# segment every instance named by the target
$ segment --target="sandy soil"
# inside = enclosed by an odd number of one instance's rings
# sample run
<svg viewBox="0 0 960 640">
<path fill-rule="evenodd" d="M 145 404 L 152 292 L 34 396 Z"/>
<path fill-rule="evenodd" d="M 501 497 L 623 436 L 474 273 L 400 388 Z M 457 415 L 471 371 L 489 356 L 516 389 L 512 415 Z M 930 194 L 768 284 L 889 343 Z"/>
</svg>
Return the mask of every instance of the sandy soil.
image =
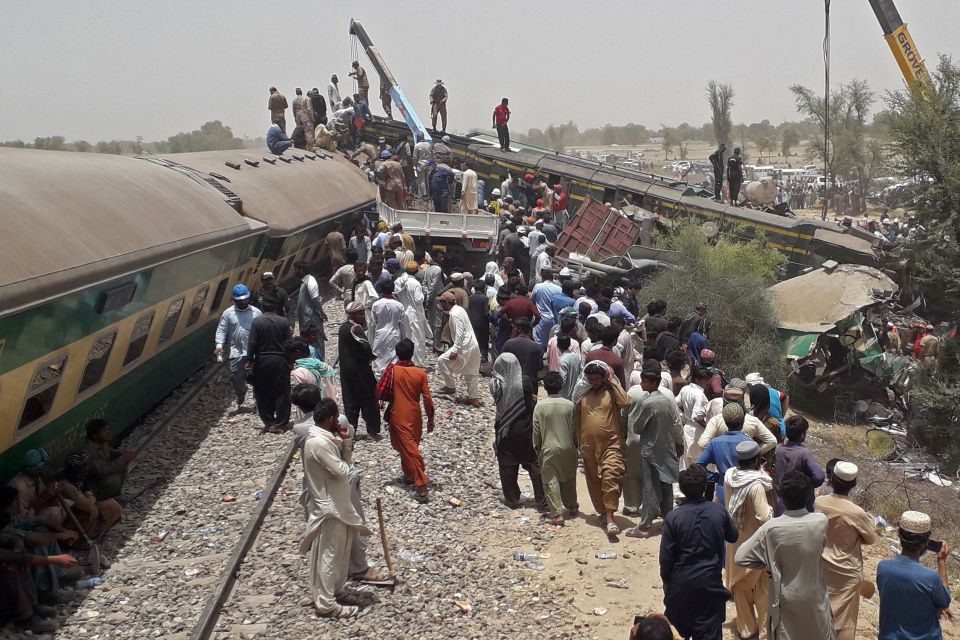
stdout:
<svg viewBox="0 0 960 640">
<path fill-rule="evenodd" d="M 597 517 L 591 508 L 582 471 L 578 475 L 578 491 L 582 514 L 560 527 L 531 523 L 547 530 L 540 551 L 548 553 L 550 557 L 540 560 L 545 569 L 537 574 L 546 585 L 557 587 L 569 594 L 568 602 L 575 617 L 574 627 L 582 632 L 582 637 L 600 640 L 624 640 L 635 615 L 662 611 L 662 594 L 658 560 L 660 539 L 639 540 L 625 537 L 610 538 L 597 527 Z M 847 458 L 859 459 L 864 464 L 865 448 L 862 444 L 865 427 L 812 422 L 813 430 L 810 444 L 823 462 L 843 449 Z M 875 639 L 879 615 L 879 597 L 861 601 L 858 638 Z M 889 542 L 881 538 L 878 543 L 865 550 L 865 576 L 875 580 L 877 562 L 894 555 Z M 943 622 L 944 638 L 960 638 L 960 623 Z M 736 613 L 730 603 L 724 637 L 737 638 L 731 625 Z M 597 551 L 616 551 L 620 556 L 613 560 L 601 560 L 594 557 Z M 636 523 L 636 518 L 617 517 L 622 530 Z M 528 479 L 521 475 L 521 485 L 527 494 L 532 495 Z M 880 535 L 895 536 L 891 529 Z M 610 583 L 628 586 L 619 589 Z M 937 488 L 930 486 L 931 494 Z"/>
</svg>

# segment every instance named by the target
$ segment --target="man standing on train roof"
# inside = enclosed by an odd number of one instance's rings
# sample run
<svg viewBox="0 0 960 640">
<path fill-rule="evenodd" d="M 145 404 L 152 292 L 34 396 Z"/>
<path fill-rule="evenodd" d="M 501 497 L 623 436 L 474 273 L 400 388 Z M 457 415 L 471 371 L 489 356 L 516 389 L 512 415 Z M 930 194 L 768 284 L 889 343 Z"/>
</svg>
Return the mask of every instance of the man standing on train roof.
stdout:
<svg viewBox="0 0 960 640">
<path fill-rule="evenodd" d="M 447 118 L 447 110 L 446 105 L 448 97 L 448 92 L 441 79 L 437 79 L 434 86 L 431 90 L 429 95 L 431 108 L 431 114 L 432 130 L 437 131 L 437 118 L 439 114 L 442 124 L 442 132 L 446 134 Z"/>
<path fill-rule="evenodd" d="M 325 334 L 323 330 L 323 322 L 325 315 L 322 306 L 322 300 L 316 278 L 309 273 L 309 265 L 305 262 L 299 261 L 294 263 L 294 275 L 302 281 L 298 294 L 297 319 L 301 334 L 306 327 L 312 326 L 317 328 L 317 342 L 313 345 L 317 350 L 319 359 L 324 360 L 324 346 Z"/>
<path fill-rule="evenodd" d="M 327 91 L 331 112 L 337 111 L 340 107 L 341 99 L 338 86 L 338 78 L 336 74 L 332 74 L 330 83 L 327 86 Z"/>
<path fill-rule="evenodd" d="M 460 213 L 465 214 L 477 214 L 479 205 L 478 202 L 478 177 L 476 172 L 470 167 L 468 163 L 464 162 L 461 164 L 462 170 L 462 190 L 460 206 Z"/>
<path fill-rule="evenodd" d="M 268 99 L 268 110 L 270 111 L 272 124 L 277 124 L 285 134 L 286 128 L 285 115 L 285 111 L 288 106 L 287 100 L 283 94 L 279 93 L 276 87 L 270 87 L 269 91 L 270 95 Z"/>
<path fill-rule="evenodd" d="M 509 99 L 504 97 L 499 105 L 493 110 L 493 127 L 497 130 L 501 151 L 510 151 L 510 141 L 508 123 L 510 116 L 510 111 L 508 107 Z"/>
<path fill-rule="evenodd" d="M 248 341 L 248 356 L 245 367 L 251 378 L 257 411 L 264 424 L 264 432 L 281 433 L 289 422 L 291 407 L 289 376 L 290 372 L 284 347 L 286 340 L 292 336 L 292 328 L 287 319 L 277 314 L 278 307 L 273 301 L 266 301 L 261 308 L 262 315 L 254 320 L 250 329 Z"/>
<path fill-rule="evenodd" d="M 324 125 L 327 123 L 327 119 L 326 115 L 327 109 L 326 103 L 319 93 L 319 89 L 315 87 L 308 94 L 314 114 L 314 122 L 318 125 Z"/>
<path fill-rule="evenodd" d="M 306 148 L 311 150 L 314 146 L 314 130 L 316 125 L 314 120 L 313 111 L 313 106 L 309 98 L 303 94 L 302 88 L 298 87 L 295 90 L 296 96 L 294 99 L 292 108 L 295 122 L 297 126 L 302 127 L 306 142 Z"/>
<path fill-rule="evenodd" d="M 381 104 L 387 118 L 392 120 L 392 100 L 390 92 L 390 88 L 381 76 L 380 93 Z"/>
<path fill-rule="evenodd" d="M 355 60 L 352 63 L 353 70 L 348 75 L 355 78 L 357 83 L 359 98 L 368 104 L 369 98 L 369 81 L 366 70 Z"/>
<path fill-rule="evenodd" d="M 714 200 L 718 202 L 723 202 L 721 197 L 724 169 L 724 156 L 726 149 L 725 143 L 720 143 L 719 147 L 708 157 L 713 169 L 714 179 Z"/>
<path fill-rule="evenodd" d="M 727 166 L 727 177 L 730 191 L 731 205 L 738 206 L 738 197 L 740 188 L 743 181 L 743 162 L 740 147 L 734 148 L 734 155 L 728 159 Z"/>
<path fill-rule="evenodd" d="M 251 296 L 247 287 L 241 283 L 233 286 L 232 295 L 234 305 L 226 309 L 222 314 L 216 330 L 214 355 L 221 357 L 226 346 L 228 350 L 229 368 L 231 375 L 231 382 L 236 400 L 235 414 L 240 412 L 247 392 L 247 387 L 245 366 L 247 357 L 249 333 L 253 320 L 261 315 L 261 311 L 250 304 Z"/>
</svg>

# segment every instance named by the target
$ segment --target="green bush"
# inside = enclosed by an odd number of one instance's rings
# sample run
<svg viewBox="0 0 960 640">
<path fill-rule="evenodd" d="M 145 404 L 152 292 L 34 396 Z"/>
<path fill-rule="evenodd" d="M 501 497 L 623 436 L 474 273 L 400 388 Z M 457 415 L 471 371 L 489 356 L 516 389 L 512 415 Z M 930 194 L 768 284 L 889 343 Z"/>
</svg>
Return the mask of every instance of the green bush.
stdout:
<svg viewBox="0 0 960 640">
<path fill-rule="evenodd" d="M 710 338 L 711 347 L 717 354 L 717 362 L 729 378 L 741 377 L 758 370 L 769 383 L 780 389 L 784 388 L 787 371 L 777 335 L 777 318 L 767 287 L 775 283 L 785 258 L 762 238 L 745 243 L 722 237 L 714 243 L 707 240 L 698 227 L 690 225 L 659 239 L 659 246 L 679 252 L 679 269 L 660 272 L 645 283 L 642 295 L 644 300 L 662 299 L 668 302 L 667 316 L 687 317 L 699 302 L 705 303 L 714 324 Z"/>
</svg>

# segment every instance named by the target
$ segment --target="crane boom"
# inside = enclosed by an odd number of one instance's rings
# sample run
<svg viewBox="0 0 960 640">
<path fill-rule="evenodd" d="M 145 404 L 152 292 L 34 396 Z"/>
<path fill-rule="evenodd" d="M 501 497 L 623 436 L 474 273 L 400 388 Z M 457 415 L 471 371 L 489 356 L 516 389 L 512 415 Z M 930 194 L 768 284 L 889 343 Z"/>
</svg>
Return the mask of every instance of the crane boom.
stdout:
<svg viewBox="0 0 960 640">
<path fill-rule="evenodd" d="M 432 138 L 400 87 L 364 28 L 358 20 L 350 19 L 349 34 L 356 37 L 374 68 L 378 73 L 382 82 L 388 88 L 394 104 L 403 116 L 416 142 L 418 135 L 422 136 L 425 141 L 432 142 Z"/>
<path fill-rule="evenodd" d="M 869 0 L 883 31 L 886 40 L 909 86 L 913 89 L 920 88 L 925 81 L 928 75 L 924 60 L 918 51 L 912 38 L 895 5 L 893 0 Z"/>
</svg>

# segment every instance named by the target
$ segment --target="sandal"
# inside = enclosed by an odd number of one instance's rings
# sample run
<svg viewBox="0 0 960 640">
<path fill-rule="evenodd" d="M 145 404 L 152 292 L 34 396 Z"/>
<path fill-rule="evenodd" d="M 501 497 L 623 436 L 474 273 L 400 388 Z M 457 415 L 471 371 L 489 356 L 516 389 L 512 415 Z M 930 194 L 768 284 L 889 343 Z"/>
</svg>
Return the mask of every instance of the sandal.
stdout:
<svg viewBox="0 0 960 640">
<path fill-rule="evenodd" d="M 390 580 L 389 576 L 381 574 L 372 568 L 369 568 L 365 571 L 351 576 L 351 580 L 362 583 L 383 583 Z"/>
<path fill-rule="evenodd" d="M 334 619 L 349 618 L 356 617 L 360 611 L 359 607 L 355 606 L 340 606 L 332 612 L 317 614 L 321 616 Z"/>
<path fill-rule="evenodd" d="M 621 531 L 618 525 L 613 522 L 611 522 L 606 525 L 606 533 L 609 535 L 620 535 Z"/>
<path fill-rule="evenodd" d="M 550 518 L 546 521 L 548 525 L 557 526 L 564 526 L 565 518 L 561 515 L 557 515 L 557 516 Z"/>
<path fill-rule="evenodd" d="M 429 502 L 429 495 L 425 490 L 422 494 L 418 491 L 413 496 L 416 501 L 421 504 L 425 504 Z"/>
<path fill-rule="evenodd" d="M 442 395 L 448 395 L 456 393 L 456 389 L 454 388 L 444 386 L 436 392 L 437 394 Z"/>
<path fill-rule="evenodd" d="M 369 598 L 360 593 L 354 592 L 346 592 L 342 594 L 336 595 L 336 600 L 344 605 L 356 606 L 369 603 Z"/>
<path fill-rule="evenodd" d="M 653 535 L 649 529 L 644 530 L 637 527 L 633 527 L 623 532 L 626 537 L 642 539 L 650 539 Z"/>
</svg>

